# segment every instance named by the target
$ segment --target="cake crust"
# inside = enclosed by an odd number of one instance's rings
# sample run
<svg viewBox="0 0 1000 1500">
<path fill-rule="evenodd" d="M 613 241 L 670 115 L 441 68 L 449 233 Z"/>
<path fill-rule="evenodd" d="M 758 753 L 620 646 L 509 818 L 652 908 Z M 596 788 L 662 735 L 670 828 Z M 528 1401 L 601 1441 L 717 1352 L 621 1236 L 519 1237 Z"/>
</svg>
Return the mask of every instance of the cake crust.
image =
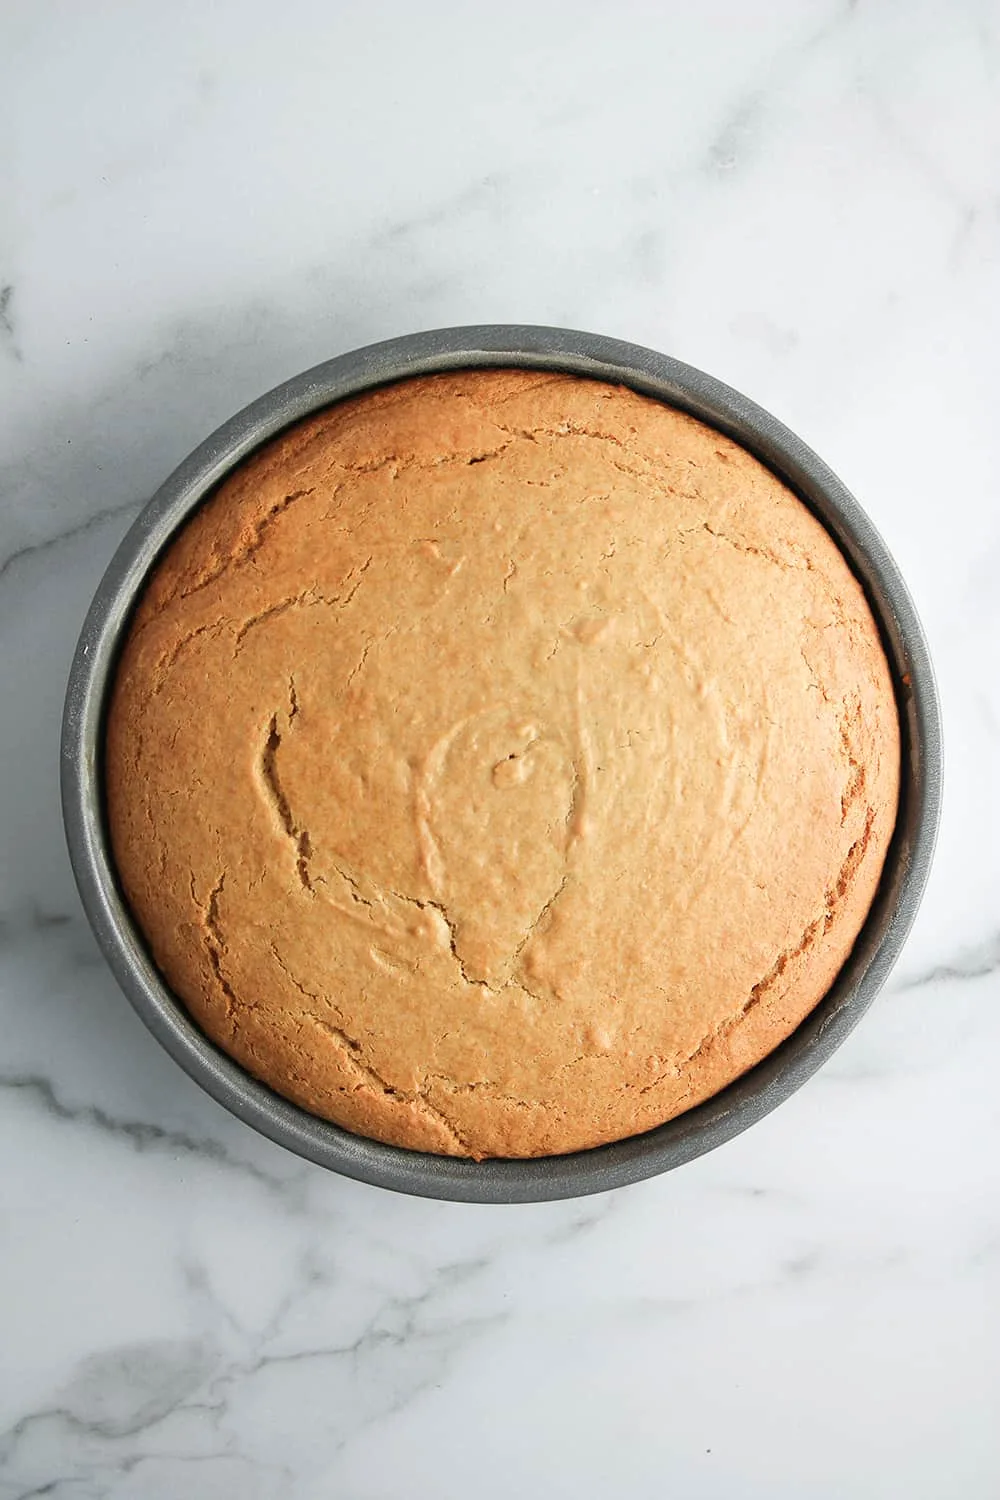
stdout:
<svg viewBox="0 0 1000 1500">
<path fill-rule="evenodd" d="M 256 1077 L 312 1112 L 382 1141 L 448 1155 L 526 1157 L 582 1149 L 647 1130 L 712 1095 L 787 1038 L 830 987 L 868 914 L 896 819 L 900 734 L 889 668 L 865 596 L 831 537 L 790 491 L 741 447 L 690 417 L 624 388 L 547 372 L 484 370 L 412 379 L 336 405 L 286 432 L 234 472 L 184 527 L 157 564 L 128 631 L 109 705 L 105 771 L 110 835 L 123 890 L 160 970 L 201 1028 Z"/>
</svg>

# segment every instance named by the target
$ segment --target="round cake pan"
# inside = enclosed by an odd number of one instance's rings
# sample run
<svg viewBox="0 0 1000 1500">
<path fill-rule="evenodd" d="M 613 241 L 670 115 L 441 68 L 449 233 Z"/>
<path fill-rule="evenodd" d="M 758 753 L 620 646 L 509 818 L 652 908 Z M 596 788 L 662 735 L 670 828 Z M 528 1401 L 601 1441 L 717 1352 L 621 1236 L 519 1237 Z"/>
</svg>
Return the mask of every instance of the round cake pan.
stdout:
<svg viewBox="0 0 1000 1500">
<path fill-rule="evenodd" d="M 114 975 L 138 1014 L 167 1050 L 208 1093 L 245 1122 L 308 1160 L 372 1184 L 429 1197 L 495 1203 L 557 1199 L 613 1189 L 681 1165 L 730 1139 L 766 1115 L 808 1079 L 846 1038 L 879 991 L 902 947 L 921 898 L 932 858 L 940 807 L 941 738 L 937 693 L 925 638 L 905 584 L 879 533 L 841 482 L 809 448 L 767 412 L 722 383 L 665 355 L 608 338 L 563 329 L 506 325 L 444 329 L 390 340 L 335 358 L 286 382 L 242 411 L 201 444 L 164 484 L 134 523 L 112 560 L 87 615 L 72 666 L 64 711 L 61 756 L 61 792 L 69 852 L 85 910 Z M 694 415 L 747 447 L 795 491 L 835 538 L 867 593 L 891 664 L 902 725 L 902 779 L 898 822 L 874 906 L 847 962 L 830 991 L 792 1036 L 750 1072 L 698 1107 L 647 1133 L 584 1152 L 534 1159 L 473 1162 L 400 1149 L 356 1136 L 293 1105 L 250 1076 L 199 1031 L 156 969 L 119 889 L 105 821 L 102 766 L 104 713 L 120 643 L 151 568 L 174 534 L 229 471 L 281 430 L 335 401 L 401 378 L 461 368 L 502 366 L 560 371 L 625 385 Z"/>
</svg>

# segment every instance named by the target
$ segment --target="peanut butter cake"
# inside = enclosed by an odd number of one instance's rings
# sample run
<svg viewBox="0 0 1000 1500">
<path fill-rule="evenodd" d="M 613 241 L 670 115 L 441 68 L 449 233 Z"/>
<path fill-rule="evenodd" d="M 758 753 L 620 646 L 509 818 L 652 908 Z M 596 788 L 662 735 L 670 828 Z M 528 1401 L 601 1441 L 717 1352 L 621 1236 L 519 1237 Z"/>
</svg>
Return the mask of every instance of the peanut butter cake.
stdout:
<svg viewBox="0 0 1000 1500">
<path fill-rule="evenodd" d="M 482 370 L 414 379 L 341 403 L 294 427 L 234 471 L 175 538 L 156 567 L 130 627 L 111 702 L 106 743 L 107 813 L 121 884 L 160 970 L 200 1027 L 252 1074 L 300 1105 L 355 1132 L 407 1147 L 475 1158 L 563 1153 L 643 1132 L 714 1094 L 784 1040 L 827 992 L 868 914 L 896 817 L 900 739 L 891 678 L 870 609 L 836 544 L 797 498 L 745 450 L 698 421 L 626 389 L 548 372 Z"/>
</svg>

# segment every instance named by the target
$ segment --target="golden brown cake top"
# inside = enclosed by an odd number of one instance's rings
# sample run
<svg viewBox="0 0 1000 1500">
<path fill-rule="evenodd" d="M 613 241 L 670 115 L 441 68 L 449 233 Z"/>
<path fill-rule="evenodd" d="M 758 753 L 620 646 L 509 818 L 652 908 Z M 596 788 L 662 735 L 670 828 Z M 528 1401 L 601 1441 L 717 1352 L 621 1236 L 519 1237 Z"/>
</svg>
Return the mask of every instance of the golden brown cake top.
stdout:
<svg viewBox="0 0 1000 1500">
<path fill-rule="evenodd" d="M 161 970 L 206 1032 L 272 1088 L 351 1129 L 416 1149 L 481 1156 L 559 1153 L 644 1131 L 715 1092 L 786 1037 L 829 987 L 866 917 L 896 819 L 899 731 L 888 667 L 863 593 L 828 534 L 789 490 L 738 445 L 689 417 L 626 389 L 547 372 L 468 371 L 403 382 L 332 407 L 273 441 L 227 479 L 166 551 L 139 606 L 121 661 L 106 733 L 109 820 L 121 882 Z"/>
</svg>

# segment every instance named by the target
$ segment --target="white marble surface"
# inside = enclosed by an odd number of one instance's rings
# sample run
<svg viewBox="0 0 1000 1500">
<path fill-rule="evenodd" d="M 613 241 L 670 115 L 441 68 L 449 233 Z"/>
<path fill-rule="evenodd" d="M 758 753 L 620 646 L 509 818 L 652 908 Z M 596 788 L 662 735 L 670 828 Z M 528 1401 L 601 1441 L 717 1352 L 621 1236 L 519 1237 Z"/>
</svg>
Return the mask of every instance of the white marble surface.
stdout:
<svg viewBox="0 0 1000 1500">
<path fill-rule="evenodd" d="M 1000 793 L 1000 423 L 1000 8 L 994 0 L 709 0 L 681 3 L 383 3 L 7 0 L 0 13 L 0 359 L 0 1496 L 65 1500 L 385 1500 L 523 1496 L 707 1500 L 994 1500 L 1000 1492 Z M 671 1176 L 610 1196 L 562 1205 L 493 1209 L 409 1201 L 323 1174 L 258 1138 L 199 1093 L 148 1037 L 108 976 L 82 917 L 63 850 L 56 786 L 60 701 L 77 628 L 102 568 L 139 504 L 196 441 L 251 397 L 322 357 L 397 332 L 452 323 L 507 320 L 571 324 L 651 344 L 713 371 L 772 409 L 828 458 L 875 517 L 910 581 L 938 663 L 947 732 L 946 807 L 933 883 L 894 981 L 852 1040 L 795 1099 L 739 1140 Z"/>
</svg>

